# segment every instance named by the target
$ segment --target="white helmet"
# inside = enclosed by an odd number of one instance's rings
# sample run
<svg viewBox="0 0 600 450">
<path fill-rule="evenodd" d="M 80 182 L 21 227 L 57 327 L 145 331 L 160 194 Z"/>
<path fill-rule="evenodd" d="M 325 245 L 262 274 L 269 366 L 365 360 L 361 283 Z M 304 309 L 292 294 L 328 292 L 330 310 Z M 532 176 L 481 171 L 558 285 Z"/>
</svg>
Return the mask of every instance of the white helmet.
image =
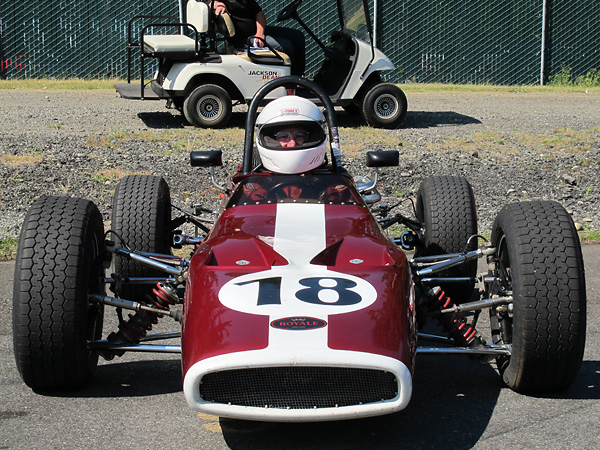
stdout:
<svg viewBox="0 0 600 450">
<path fill-rule="evenodd" d="M 255 126 L 255 141 L 263 165 L 266 169 L 277 173 L 288 174 L 304 173 L 322 165 L 324 161 L 328 142 L 328 132 L 325 118 L 321 110 L 311 101 L 301 97 L 291 95 L 278 98 L 267 104 L 257 118 Z M 291 128 L 306 131 L 304 141 L 293 147 L 283 147 L 275 136 L 280 131 Z"/>
</svg>

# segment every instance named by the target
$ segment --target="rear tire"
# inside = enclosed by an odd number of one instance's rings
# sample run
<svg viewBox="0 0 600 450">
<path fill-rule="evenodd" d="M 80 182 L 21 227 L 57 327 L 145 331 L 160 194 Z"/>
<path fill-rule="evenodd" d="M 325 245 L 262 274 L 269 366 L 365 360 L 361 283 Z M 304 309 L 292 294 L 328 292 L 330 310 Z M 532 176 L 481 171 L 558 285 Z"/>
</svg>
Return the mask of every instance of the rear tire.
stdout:
<svg viewBox="0 0 600 450">
<path fill-rule="evenodd" d="M 439 255 L 462 252 L 464 250 L 471 251 L 477 249 L 477 239 L 473 239 L 467 248 L 466 245 L 469 237 L 477 234 L 477 216 L 475 200 L 473 191 L 467 179 L 455 176 L 432 176 L 424 179 L 419 188 L 416 206 L 417 218 L 425 227 L 424 243 L 416 248 L 415 256 Z M 440 283 L 440 287 L 450 296 L 454 303 L 460 303 L 469 300 L 474 288 L 474 283 L 468 282 L 458 283 Z M 477 272 L 477 261 L 475 260 L 435 275 L 450 277 L 475 277 Z"/>
<path fill-rule="evenodd" d="M 583 260 L 578 236 L 571 218 L 565 209 L 558 203 L 549 201 L 535 201 L 509 204 L 502 209 L 495 220 L 492 232 L 492 241 L 497 251 L 497 269 L 493 275 L 499 276 L 503 289 L 514 296 L 512 316 L 491 308 L 492 333 L 497 336 L 495 343 L 512 344 L 512 356 L 498 359 L 499 370 L 506 385 L 517 392 L 526 393 L 558 391 L 565 389 L 571 385 L 579 371 L 584 354 L 586 322 L 586 292 Z"/>
<path fill-rule="evenodd" d="M 35 390 L 79 388 L 88 383 L 97 365 L 98 353 L 88 349 L 87 342 L 101 338 L 103 319 L 103 306 L 88 300 L 88 293 L 104 294 L 104 237 L 102 217 L 95 204 L 87 200 L 62 197 L 42 197 L 35 202 L 29 210 L 23 224 L 18 247 L 14 278 L 13 303 L 13 344 L 17 368 L 25 384 Z"/>
<path fill-rule="evenodd" d="M 220 86 L 211 84 L 196 87 L 186 98 L 183 105 L 183 109 L 184 115 L 190 124 L 198 127 L 207 128 L 219 128 L 223 127 L 229 122 L 232 112 L 232 101 L 228 92 Z"/>
<path fill-rule="evenodd" d="M 113 198 L 112 219 L 111 229 L 118 233 L 131 250 L 154 253 L 171 254 L 171 248 L 169 224 L 171 220 L 171 207 L 170 190 L 167 183 L 162 177 L 147 175 L 130 175 L 123 178 L 118 184 Z M 131 261 L 117 256 L 114 263 L 115 272 L 127 277 L 164 277 L 165 273 L 147 266 L 135 261 Z M 149 284 L 145 285 L 133 285 L 123 284 L 120 295 L 126 299 L 144 302 L 147 294 L 151 294 L 153 286 Z"/>
<path fill-rule="evenodd" d="M 367 92 L 363 99 L 362 108 L 363 116 L 370 126 L 378 128 L 394 129 L 399 127 L 402 123 L 406 115 L 408 106 L 406 97 L 402 90 L 394 84 L 388 83 L 382 83 L 376 85 Z"/>
</svg>

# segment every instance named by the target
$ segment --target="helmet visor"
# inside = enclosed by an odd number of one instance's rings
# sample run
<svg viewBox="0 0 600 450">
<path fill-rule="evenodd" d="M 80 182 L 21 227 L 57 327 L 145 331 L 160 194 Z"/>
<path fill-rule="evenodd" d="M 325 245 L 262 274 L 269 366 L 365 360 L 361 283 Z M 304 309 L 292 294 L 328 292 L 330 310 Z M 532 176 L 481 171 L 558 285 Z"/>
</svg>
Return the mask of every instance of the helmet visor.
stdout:
<svg viewBox="0 0 600 450">
<path fill-rule="evenodd" d="M 284 123 L 267 124 L 262 127 L 258 134 L 258 140 L 260 144 L 266 148 L 273 150 L 294 150 L 312 148 L 316 147 L 323 143 L 326 137 L 323 128 L 319 123 L 312 121 L 296 121 Z"/>
</svg>

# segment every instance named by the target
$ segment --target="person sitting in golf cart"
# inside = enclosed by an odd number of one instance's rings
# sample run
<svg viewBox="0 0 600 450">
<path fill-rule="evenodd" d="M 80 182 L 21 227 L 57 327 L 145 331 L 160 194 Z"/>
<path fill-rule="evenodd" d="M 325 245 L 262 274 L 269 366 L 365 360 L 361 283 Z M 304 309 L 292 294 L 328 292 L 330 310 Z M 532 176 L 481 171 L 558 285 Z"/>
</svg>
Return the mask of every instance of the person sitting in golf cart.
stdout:
<svg viewBox="0 0 600 450">
<path fill-rule="evenodd" d="M 305 68 L 305 43 L 304 34 L 300 31 L 292 28 L 272 26 L 267 25 L 266 17 L 262 9 L 255 0 L 214 0 L 212 7 L 216 16 L 228 13 L 233 23 L 234 31 L 227 39 L 232 46 L 241 48 L 245 46 L 249 37 L 255 36 L 259 39 L 254 39 L 253 47 L 263 47 L 265 42 L 277 51 L 282 51 L 290 57 L 292 63 L 291 70 L 292 75 L 303 76 Z"/>
</svg>

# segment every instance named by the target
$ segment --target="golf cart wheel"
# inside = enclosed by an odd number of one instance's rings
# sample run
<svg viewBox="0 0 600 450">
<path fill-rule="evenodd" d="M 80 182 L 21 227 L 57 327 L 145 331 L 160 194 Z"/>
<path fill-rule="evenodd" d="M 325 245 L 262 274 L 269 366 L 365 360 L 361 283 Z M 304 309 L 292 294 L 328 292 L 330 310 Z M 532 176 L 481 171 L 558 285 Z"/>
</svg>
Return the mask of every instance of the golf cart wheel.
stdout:
<svg viewBox="0 0 600 450">
<path fill-rule="evenodd" d="M 453 176 L 433 176 L 424 179 L 419 188 L 417 196 L 416 209 L 417 220 L 425 226 L 423 242 L 416 249 L 415 256 L 441 255 L 473 250 L 477 249 L 477 238 L 473 239 L 467 244 L 470 237 L 477 234 L 477 215 L 474 194 L 468 180 L 463 177 Z M 448 294 L 454 303 L 461 303 L 469 300 L 474 288 L 474 282 L 456 282 L 440 283 L 440 287 Z M 438 277 L 476 277 L 478 261 L 474 260 L 434 275 Z"/>
<path fill-rule="evenodd" d="M 184 115 L 190 124 L 200 127 L 207 128 L 218 128 L 223 127 L 228 123 L 232 113 L 232 103 L 231 98 L 227 91 L 218 85 L 209 84 L 200 86 L 193 90 L 187 97 L 184 102 L 183 109 Z"/>
<path fill-rule="evenodd" d="M 586 320 L 586 293 L 583 260 L 578 236 L 570 216 L 560 204 L 548 200 L 508 204 L 502 209 L 495 220 L 492 231 L 492 242 L 496 250 L 496 269 L 491 274 L 499 278 L 501 294 L 513 295 L 513 303 L 507 307 L 491 309 L 492 334 L 495 338 L 495 343 L 512 345 L 511 356 L 498 358 L 498 366 L 505 384 L 517 392 L 526 393 L 556 391 L 566 389 L 574 380 L 580 368 L 584 352 Z"/>
<path fill-rule="evenodd" d="M 130 175 L 123 178 L 117 185 L 113 199 L 112 218 L 111 228 L 119 235 L 123 242 L 119 242 L 119 237 L 113 236 L 117 241 L 117 245 L 125 244 L 132 250 L 154 253 L 171 254 L 170 234 L 171 208 L 170 191 L 167 183 L 162 177 L 147 175 Z M 115 272 L 125 277 L 164 277 L 165 273 L 134 261 L 117 256 L 114 260 L 114 266 Z M 145 296 L 151 293 L 154 286 L 150 284 L 128 284 L 124 283 L 120 295 L 124 298 L 137 301 L 145 301 Z"/>
<path fill-rule="evenodd" d="M 364 97 L 362 105 L 363 116 L 369 125 L 378 128 L 394 129 L 399 127 L 405 118 L 407 111 L 407 100 L 405 95 L 402 90 L 395 85 L 390 83 L 384 83 L 376 85 L 368 91 Z"/>
<path fill-rule="evenodd" d="M 25 384 L 35 390 L 70 389 L 82 387 L 89 382 L 98 363 L 98 354 L 88 349 L 87 342 L 101 338 L 103 319 L 103 306 L 89 301 L 88 294 L 93 293 L 104 294 L 104 234 L 102 216 L 92 201 L 65 197 L 41 197 L 31 206 L 23 222 L 17 253 L 14 277 L 13 300 L 13 344 L 17 368 Z"/>
</svg>

